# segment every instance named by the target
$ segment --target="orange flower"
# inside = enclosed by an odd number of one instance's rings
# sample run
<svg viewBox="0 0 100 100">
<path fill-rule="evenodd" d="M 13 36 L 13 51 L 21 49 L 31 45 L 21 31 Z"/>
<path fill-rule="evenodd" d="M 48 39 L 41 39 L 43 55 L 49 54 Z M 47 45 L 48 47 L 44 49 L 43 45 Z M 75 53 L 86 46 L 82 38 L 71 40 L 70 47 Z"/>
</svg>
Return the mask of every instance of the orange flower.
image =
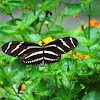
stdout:
<svg viewBox="0 0 100 100">
<path fill-rule="evenodd" d="M 75 78 L 74 76 L 72 80 L 74 81 L 77 80 L 76 76 Z"/>
<path fill-rule="evenodd" d="M 90 26 L 92 27 L 96 27 L 100 25 L 100 24 L 97 20 L 93 19 L 90 21 Z"/>
<path fill-rule="evenodd" d="M 70 54 L 72 54 L 72 57 L 81 59 L 86 59 L 91 57 L 88 55 L 77 55 L 77 51 L 76 50 L 72 52 L 71 50 Z M 67 58 L 71 58 L 71 56 L 68 55 Z"/>
<path fill-rule="evenodd" d="M 75 15 L 74 16 L 74 17 L 78 17 L 78 14 L 77 14 Z"/>
<path fill-rule="evenodd" d="M 95 27 L 96 29 L 98 25 L 99 27 L 100 24 L 97 20 L 93 19 L 91 21 L 90 19 L 90 27 Z M 88 22 L 86 25 L 87 28 L 89 26 Z M 82 31 L 82 28 L 77 29 L 80 31 Z"/>
<path fill-rule="evenodd" d="M 80 23 L 80 18 L 79 20 L 78 15 L 79 14 L 74 15 L 74 19 L 75 17 Z"/>
<path fill-rule="evenodd" d="M 83 29 L 81 27 L 77 30 L 82 31 Z"/>
<path fill-rule="evenodd" d="M 26 89 L 26 85 L 22 87 L 21 90 L 21 91 L 25 91 Z"/>
<path fill-rule="evenodd" d="M 88 55 L 84 55 L 83 54 L 82 59 L 86 59 L 91 57 Z"/>
</svg>

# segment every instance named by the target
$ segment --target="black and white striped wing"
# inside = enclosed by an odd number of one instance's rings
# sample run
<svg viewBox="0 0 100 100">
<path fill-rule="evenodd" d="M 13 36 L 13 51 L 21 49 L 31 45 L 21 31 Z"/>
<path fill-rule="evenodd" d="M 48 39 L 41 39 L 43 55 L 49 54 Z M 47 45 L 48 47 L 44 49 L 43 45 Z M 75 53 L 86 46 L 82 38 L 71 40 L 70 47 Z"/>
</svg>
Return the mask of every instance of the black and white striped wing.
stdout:
<svg viewBox="0 0 100 100">
<path fill-rule="evenodd" d="M 64 37 L 66 38 L 61 38 L 52 42 L 51 42 L 45 46 L 44 55 L 44 63 L 47 64 L 51 64 L 60 60 L 61 56 L 61 54 L 64 54 L 75 48 L 78 44 L 78 42 L 75 38 L 69 37 Z M 48 51 L 48 53 L 49 54 L 45 53 L 45 49 L 47 53 Z M 51 52 L 53 53 L 50 53 Z"/>
<path fill-rule="evenodd" d="M 43 59 L 42 60 L 43 56 L 43 51 L 41 47 L 41 46 L 38 45 L 38 44 L 26 42 L 14 41 L 12 42 L 7 43 L 2 46 L 2 50 L 4 53 L 9 55 L 15 57 L 21 58 L 21 60 L 24 64 L 28 65 L 32 65 L 36 66 L 42 63 Z"/>
<path fill-rule="evenodd" d="M 6 54 L 10 55 L 14 57 L 22 57 L 26 54 L 30 52 L 33 52 L 38 51 L 36 50 L 41 48 L 38 44 L 26 42 L 14 41 L 13 42 L 9 42 L 3 45 L 2 47 L 2 51 Z"/>
<path fill-rule="evenodd" d="M 37 66 L 42 64 L 43 60 L 43 50 L 41 48 L 36 51 L 34 52 L 29 52 L 29 53 L 24 55 L 22 59 L 22 62 L 27 65 Z"/>
<path fill-rule="evenodd" d="M 47 47 L 44 51 L 44 64 L 49 65 L 53 63 L 58 62 L 61 58 L 61 53 L 60 55 L 57 51 L 56 53 L 56 50 L 51 50 L 53 49 L 49 50 L 48 49 Z"/>
</svg>

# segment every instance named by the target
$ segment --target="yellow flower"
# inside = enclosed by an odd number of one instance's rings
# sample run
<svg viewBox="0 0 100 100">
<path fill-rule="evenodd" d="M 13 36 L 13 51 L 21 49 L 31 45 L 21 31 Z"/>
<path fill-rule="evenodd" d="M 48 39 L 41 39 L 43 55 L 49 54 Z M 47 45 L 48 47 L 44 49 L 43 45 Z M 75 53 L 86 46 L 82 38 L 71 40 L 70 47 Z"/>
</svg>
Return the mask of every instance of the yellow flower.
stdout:
<svg viewBox="0 0 100 100">
<path fill-rule="evenodd" d="M 43 40 L 38 42 L 38 43 L 41 47 L 43 42 L 44 42 L 44 46 L 45 45 L 53 41 L 54 41 L 56 40 L 51 38 L 53 37 L 48 37 L 44 39 Z"/>
</svg>

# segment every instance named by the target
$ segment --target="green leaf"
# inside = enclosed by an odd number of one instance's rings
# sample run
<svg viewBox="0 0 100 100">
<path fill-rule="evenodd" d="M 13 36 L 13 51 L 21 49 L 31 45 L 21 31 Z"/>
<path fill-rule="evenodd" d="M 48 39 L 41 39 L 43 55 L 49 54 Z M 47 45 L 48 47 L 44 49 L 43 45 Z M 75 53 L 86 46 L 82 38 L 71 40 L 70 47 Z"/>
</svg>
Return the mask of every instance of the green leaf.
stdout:
<svg viewBox="0 0 100 100">
<path fill-rule="evenodd" d="M 59 97 L 55 97 L 51 99 L 48 100 L 61 100 L 63 99 Z"/>
<path fill-rule="evenodd" d="M 84 96 L 83 96 L 82 100 L 100 100 L 100 91 L 93 91 L 91 92 L 90 92 Z"/>
<path fill-rule="evenodd" d="M 55 32 L 53 31 L 63 32 L 64 30 L 64 28 L 58 25 L 53 26 L 50 30 L 51 31 Z"/>
<path fill-rule="evenodd" d="M 16 96 L 9 93 L 4 94 L 6 95 L 6 99 L 9 100 L 20 100 L 20 98 Z"/>
<path fill-rule="evenodd" d="M 88 44 L 88 39 L 84 37 L 77 37 L 78 42 L 82 44 L 82 45 L 87 44 Z"/>
<path fill-rule="evenodd" d="M 26 91 L 29 95 L 32 94 L 32 93 L 39 83 L 40 81 L 40 79 L 37 79 L 33 81 L 32 80 L 31 84 L 30 84 L 26 87 Z"/>
<path fill-rule="evenodd" d="M 91 27 L 90 30 L 90 39 L 94 39 L 98 37 L 98 33 L 96 32 L 98 32 L 97 29 L 98 28 Z M 84 29 L 87 39 L 88 37 L 88 30 L 90 29 L 86 28 L 85 27 L 85 31 Z"/>
<path fill-rule="evenodd" d="M 31 73 L 30 76 L 31 80 L 38 78 L 44 75 L 43 72 L 38 70 L 34 68 Z"/>
<path fill-rule="evenodd" d="M 88 4 L 92 2 L 94 0 L 80 0 L 81 3 L 87 3 Z"/>
<path fill-rule="evenodd" d="M 47 85 L 46 81 L 42 80 L 41 81 L 40 85 L 39 83 L 36 91 L 36 93 L 37 95 L 42 96 L 50 96 L 51 95 L 51 91 L 45 86 Z"/>
<path fill-rule="evenodd" d="M 62 17 L 62 18 L 75 15 L 79 13 L 81 13 L 81 8 L 80 4 L 72 4 L 64 3 L 66 6 L 65 12 Z"/>
<path fill-rule="evenodd" d="M 13 20 L 11 20 L 6 23 L 8 25 L 16 26 L 16 22 L 15 24 L 16 21 L 23 21 L 21 19 L 17 18 L 16 18 Z M 15 20 L 15 22 L 14 21 Z"/>
<path fill-rule="evenodd" d="M 58 4 L 60 0 L 42 0 L 42 3 L 37 6 L 39 6 L 39 10 L 40 9 L 43 11 L 49 10 L 49 11 L 54 8 L 56 3 Z"/>
<path fill-rule="evenodd" d="M 3 27 L 2 30 L 2 32 L 4 32 L 8 34 L 15 34 L 19 32 L 15 29 L 11 27 Z"/>
<path fill-rule="evenodd" d="M 0 31 L 0 38 L 2 38 L 10 35 L 7 34 L 7 33 Z"/>
<path fill-rule="evenodd" d="M 21 62 L 20 59 L 15 59 L 12 64 L 11 69 L 12 73 L 16 72 L 17 71 L 25 71 L 26 65 Z"/>
<path fill-rule="evenodd" d="M 6 23 L 0 23 L 0 27 L 4 27 L 9 25 Z"/>
<path fill-rule="evenodd" d="M 85 52 L 89 52 L 89 50 L 87 46 L 81 45 L 79 43 L 76 49 L 76 50 Z"/>
<path fill-rule="evenodd" d="M 40 15 L 40 11 L 37 11 L 35 16 L 34 14 L 31 10 L 30 12 L 27 12 L 24 17 L 22 21 L 16 21 L 17 27 L 18 27 L 23 30 L 24 28 L 28 28 L 39 16 Z"/>
<path fill-rule="evenodd" d="M 69 82 L 68 77 L 67 78 L 65 73 L 61 73 L 62 81 L 65 87 L 69 88 L 70 86 Z"/>
<path fill-rule="evenodd" d="M 19 73 L 11 79 L 12 82 L 16 82 L 20 81 L 24 76 L 25 78 L 25 74 L 24 73 L 20 71 L 21 72 L 17 72 Z"/>
<path fill-rule="evenodd" d="M 2 4 L 5 4 L 9 6 L 19 7 L 24 8 L 24 3 L 20 0 L 7 0 L 9 1 Z"/>
<path fill-rule="evenodd" d="M 32 42 L 35 43 L 39 43 L 37 42 L 41 41 L 41 36 L 38 34 L 29 34 L 29 36 Z"/>
</svg>

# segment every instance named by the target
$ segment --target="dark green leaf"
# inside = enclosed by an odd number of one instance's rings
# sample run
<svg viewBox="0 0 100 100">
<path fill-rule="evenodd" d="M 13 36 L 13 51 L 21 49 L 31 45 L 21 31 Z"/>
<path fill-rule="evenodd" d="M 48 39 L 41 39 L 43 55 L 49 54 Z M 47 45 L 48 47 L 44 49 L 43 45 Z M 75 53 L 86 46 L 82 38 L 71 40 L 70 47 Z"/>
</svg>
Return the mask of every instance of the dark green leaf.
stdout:
<svg viewBox="0 0 100 100">
<path fill-rule="evenodd" d="M 13 73 L 17 71 L 25 71 L 26 65 L 21 62 L 20 59 L 15 59 L 13 63 L 12 64 L 11 70 L 12 72 Z"/>
<path fill-rule="evenodd" d="M 16 21 L 17 27 L 21 28 L 23 30 L 25 28 L 27 28 L 39 17 L 40 11 L 36 12 L 36 15 L 33 15 L 35 14 L 31 11 L 29 12 L 27 12 L 24 17 L 22 21 Z"/>
<path fill-rule="evenodd" d="M 11 27 L 3 27 L 2 30 L 2 32 L 4 32 L 8 34 L 14 34 L 19 32 L 15 29 Z"/>
<path fill-rule="evenodd" d="M 58 25 L 53 26 L 50 30 L 51 31 L 56 31 L 60 32 L 64 31 L 64 28 Z"/>
<path fill-rule="evenodd" d="M 72 4 L 64 3 L 66 6 L 65 12 L 62 17 L 62 18 L 75 15 L 79 13 L 81 13 L 81 8 L 80 4 Z"/>
<path fill-rule="evenodd" d="M 65 87 L 69 88 L 70 86 L 68 78 L 65 73 L 61 73 L 62 81 Z"/>
<path fill-rule="evenodd" d="M 7 34 L 7 33 L 0 31 L 0 38 L 2 38 L 10 35 Z"/>
<path fill-rule="evenodd" d="M 90 34 L 90 39 L 95 39 L 98 35 L 97 31 L 98 33 L 97 28 L 91 27 L 90 29 L 90 33 L 87 32 L 89 32 L 89 28 L 85 28 L 85 33 L 88 39 L 88 34 Z"/>
<path fill-rule="evenodd" d="M 51 91 L 46 87 L 46 83 L 47 85 L 46 81 L 42 80 L 41 81 L 40 85 L 39 83 L 36 91 L 36 93 L 37 95 L 42 96 L 50 96 L 51 95 Z"/>
<path fill-rule="evenodd" d="M 8 0 L 8 2 L 2 3 L 10 6 L 19 7 L 25 8 L 24 7 L 24 3 L 20 0 Z"/>
<path fill-rule="evenodd" d="M 44 75 L 43 72 L 38 70 L 34 68 L 31 73 L 30 76 L 31 79 L 35 79 L 40 77 Z"/>
<path fill-rule="evenodd" d="M 40 9 L 43 11 L 49 10 L 49 11 L 54 8 L 56 3 L 59 3 L 60 0 L 44 0 L 42 3 L 42 4 L 37 5 L 39 6 L 39 10 Z"/>
<path fill-rule="evenodd" d="M 4 94 L 6 95 L 7 100 L 20 100 L 20 98 L 9 93 Z"/>
<path fill-rule="evenodd" d="M 18 74 L 11 79 L 12 82 L 16 82 L 20 81 L 24 76 L 25 78 L 25 76 L 24 72 L 19 71 Z"/>
<path fill-rule="evenodd" d="M 89 50 L 87 46 L 81 45 L 79 43 L 76 49 L 76 50 L 85 52 L 89 52 Z"/>
<path fill-rule="evenodd" d="M 55 97 L 51 99 L 48 100 L 61 100 L 63 99 L 59 97 Z"/>
<path fill-rule="evenodd" d="M 84 96 L 83 96 L 82 100 L 100 100 L 100 91 L 93 91 L 91 92 L 90 92 Z"/>
<path fill-rule="evenodd" d="M 40 81 L 40 79 L 37 79 L 33 81 L 32 80 L 31 84 L 30 84 L 26 87 L 26 91 L 29 95 L 32 94 L 32 93 L 39 83 Z"/>
</svg>

